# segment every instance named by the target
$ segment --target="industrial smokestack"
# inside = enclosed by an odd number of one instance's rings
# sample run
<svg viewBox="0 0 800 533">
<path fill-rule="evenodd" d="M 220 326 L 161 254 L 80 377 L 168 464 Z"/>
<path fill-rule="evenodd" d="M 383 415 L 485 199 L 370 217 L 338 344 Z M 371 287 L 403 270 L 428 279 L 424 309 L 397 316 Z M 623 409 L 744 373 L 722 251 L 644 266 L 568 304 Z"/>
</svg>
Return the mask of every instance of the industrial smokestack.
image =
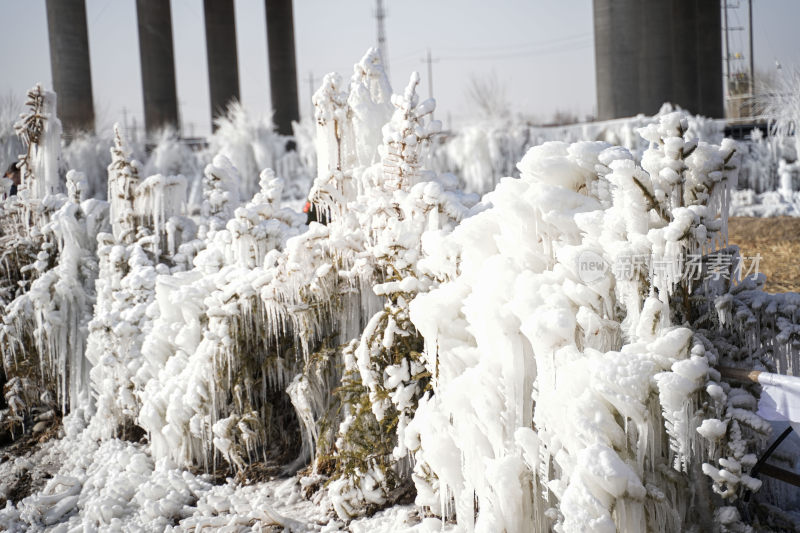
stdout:
<svg viewBox="0 0 800 533">
<path fill-rule="evenodd" d="M 205 26 L 212 121 L 225 113 L 226 108 L 231 101 L 240 99 L 240 94 L 234 6 L 233 0 L 204 0 Z"/>
<path fill-rule="evenodd" d="M 145 125 L 148 136 L 165 127 L 173 127 L 177 129 L 179 124 L 174 62 L 173 40 L 171 26 L 170 0 L 136 0 L 141 68 L 144 100 Z"/>
<path fill-rule="evenodd" d="M 93 132 L 95 124 L 88 39 L 85 0 L 47 0 L 46 5 L 50 52 L 51 71 L 53 80 L 53 88 L 58 95 L 57 104 L 57 113 L 68 136 L 73 135 L 78 132 Z"/>
<path fill-rule="evenodd" d="M 265 0 L 266 8 L 268 47 L 269 68 L 272 106 L 274 113 L 273 119 L 279 133 L 286 135 L 292 135 L 291 122 L 299 120 L 299 111 L 295 54 L 292 0 Z"/>
<path fill-rule="evenodd" d="M 694 113 L 712 117 L 723 117 L 720 0 L 594 0 L 595 56 L 599 119 L 625 118 L 640 113 L 654 115 L 663 103 L 670 102 Z"/>
<path fill-rule="evenodd" d="M 595 0 L 593 4 L 594 18 L 596 82 L 598 103 L 598 119 L 603 120 L 614 118 L 633 116 L 640 112 L 639 61 L 639 50 L 641 43 L 639 0 Z"/>
</svg>

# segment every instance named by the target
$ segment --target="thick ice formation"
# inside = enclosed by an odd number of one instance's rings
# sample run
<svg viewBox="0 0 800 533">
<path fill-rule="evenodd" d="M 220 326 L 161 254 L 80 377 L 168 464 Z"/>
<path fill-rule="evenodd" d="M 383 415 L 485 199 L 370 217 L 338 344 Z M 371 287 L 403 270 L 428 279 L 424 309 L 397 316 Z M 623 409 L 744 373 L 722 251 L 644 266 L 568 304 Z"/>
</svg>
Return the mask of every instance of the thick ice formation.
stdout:
<svg viewBox="0 0 800 533">
<path fill-rule="evenodd" d="M 32 198 L 43 199 L 47 195 L 63 192 L 63 187 L 59 177 L 61 134 L 61 124 L 56 115 L 56 93 L 45 91 L 38 85 L 28 92 L 26 105 L 30 108 L 30 112 L 22 114 L 19 121 L 15 125 L 15 130 L 28 150 L 20 162 L 22 188 L 27 189 Z"/>
<path fill-rule="evenodd" d="M 17 269 L 30 272 L 27 282 L 20 283 L 13 300 L 4 302 L 3 324 L 0 328 L 4 366 L 11 379 L 7 397 L 11 406 L 10 424 L 24 423 L 32 408 L 59 408 L 61 413 L 89 402 L 88 387 L 89 364 L 84 357 L 88 322 L 91 318 L 94 301 L 94 283 L 97 276 L 96 235 L 107 226 L 107 210 L 104 203 L 86 198 L 86 180 L 83 174 L 73 170 L 66 174 L 66 187 L 62 186 L 59 175 L 61 125 L 55 115 L 55 95 L 36 86 L 29 94 L 30 113 L 20 119 L 17 129 L 28 149 L 20 163 L 22 182 L 19 193 L 5 202 L 3 216 L 8 225 L 3 228 L 4 238 L 17 254 Z M 20 254 L 29 244 L 42 246 L 33 265 L 19 265 Z M 41 387 L 41 398 L 31 392 Z M 6 258 L 6 271 L 10 274 L 11 266 Z M 68 195 L 58 192 L 66 189 Z"/>
<path fill-rule="evenodd" d="M 691 321 L 691 306 L 685 307 L 692 285 L 681 275 L 687 255 L 711 253 L 725 243 L 728 182 L 736 176 L 731 143 L 718 147 L 685 139 L 683 115 L 674 113 L 639 131 L 651 143 L 638 167 L 628 151 L 602 143 L 546 143 L 530 150 L 520 163 L 521 180 L 505 180 L 485 199 L 492 207 L 464 221 L 450 235 L 425 242 L 426 266 L 446 282 L 411 302 L 411 319 L 426 341 L 424 360 L 433 377 L 433 392 L 422 399 L 406 433 L 407 447 L 414 452 L 418 503 L 458 519 L 468 530 L 545 531 L 553 522 L 559 531 L 612 530 L 678 530 L 692 523 L 710 525 L 712 506 L 698 473 L 704 456 L 716 454 L 699 436 L 720 439 L 720 420 L 710 432 L 709 413 L 697 409 L 711 376 L 705 350 L 689 328 L 673 326 Z M 649 272 L 631 264 L 630 273 L 620 267 L 632 258 L 647 258 Z M 693 496 L 685 490 L 690 482 L 698 487 Z M 755 444 L 745 438 L 742 448 Z"/>
<path fill-rule="evenodd" d="M 672 105 L 665 104 L 657 115 L 651 117 L 642 115 L 632 118 L 561 126 L 534 126 L 519 120 L 487 121 L 475 124 L 469 124 L 449 134 L 444 140 L 438 141 L 432 156 L 433 168 L 439 171 L 449 171 L 459 176 L 466 191 L 484 194 L 494 189 L 504 176 L 519 176 L 517 164 L 529 148 L 551 141 L 577 142 L 598 140 L 625 147 L 638 162 L 649 144 L 636 131 L 650 124 L 657 124 L 660 117 L 676 110 Z M 696 116 L 687 116 L 687 134 L 692 138 L 719 144 L 722 138 L 723 122 Z"/>
<path fill-rule="evenodd" d="M 296 142 L 274 132 L 270 120 L 254 120 L 238 102 L 230 105 L 225 116 L 218 118 L 215 123 L 216 131 L 211 137 L 205 161 L 209 162 L 212 157 L 218 154 L 225 156 L 240 173 L 242 179 L 237 188 L 243 200 L 250 198 L 259 191 L 259 172 L 265 168 L 271 168 L 284 179 L 286 186 L 284 199 L 296 199 L 303 198 L 307 195 L 311 180 L 308 169 L 312 168 L 287 144 Z"/>
<path fill-rule="evenodd" d="M 458 190 L 459 178 L 431 170 L 430 150 L 441 124 L 429 119 L 435 102 L 418 100 L 416 73 L 402 94 L 392 96 L 376 51 L 371 51 L 356 65 L 349 83 L 329 74 L 315 95 L 317 175 L 309 196 L 325 223 L 305 225 L 305 216 L 280 205 L 288 187 L 279 161 L 295 164 L 262 126 L 220 124 L 218 154 L 205 160 L 202 178 L 156 173 L 146 178 L 117 130 L 108 168 L 108 204 L 83 198 L 90 187 L 78 171 L 67 174 L 67 195 L 26 196 L 2 204 L 11 224 L 32 212 L 36 223 L 12 231 L 4 220 L 2 237 L 21 247 L 16 264 L 3 255 L 4 367 L 10 378 L 2 422 L 17 426 L 72 408 L 66 424 L 71 442 L 85 442 L 91 457 L 75 455 L 41 492 L 0 512 L 3 524 L 166 527 L 168 519 L 190 527 L 242 526 L 248 523 L 295 525 L 270 511 L 261 489 L 213 488 L 185 468 L 245 473 L 258 461 L 280 461 L 289 474 L 311 461 L 299 483 L 346 522 L 415 491 L 417 505 L 470 531 L 671 530 L 742 526 L 734 502 L 761 482 L 747 475 L 770 429 L 755 413 L 758 388 L 724 383 L 715 368 L 719 363 L 797 373 L 797 295 L 767 296 L 757 280 L 740 280 L 737 251 L 726 247 L 727 216 L 739 163 L 734 144 L 697 142 L 685 112 L 667 112 L 641 123 L 634 151 L 604 142 L 546 142 L 527 151 L 518 164 L 519 179 L 506 178 L 482 200 Z M 55 118 L 28 156 L 31 184 L 50 169 L 33 161 L 53 161 Z M 137 426 L 146 432 L 147 446 L 123 444 L 113 436 L 132 437 Z M 764 484 L 763 501 L 788 501 L 779 489 Z M 258 170 L 269 153 L 280 171 Z"/>
</svg>

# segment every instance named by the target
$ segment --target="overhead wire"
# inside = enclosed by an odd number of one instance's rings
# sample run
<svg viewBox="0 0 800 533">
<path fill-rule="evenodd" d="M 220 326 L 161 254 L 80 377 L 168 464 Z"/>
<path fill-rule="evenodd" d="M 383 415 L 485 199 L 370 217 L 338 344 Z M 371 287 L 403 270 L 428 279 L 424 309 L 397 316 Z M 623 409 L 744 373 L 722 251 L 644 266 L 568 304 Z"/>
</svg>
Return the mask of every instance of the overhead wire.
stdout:
<svg viewBox="0 0 800 533">
<path fill-rule="evenodd" d="M 587 48 L 593 43 L 593 34 L 589 32 L 552 40 L 502 45 L 490 47 L 437 47 L 435 51 L 445 54 L 437 56 L 437 60 L 450 61 L 479 60 L 490 60 L 551 54 L 574 51 Z M 391 60 L 396 63 L 402 63 L 419 58 L 426 51 L 421 50 L 404 54 Z M 479 52 L 471 54 L 472 51 Z"/>
<path fill-rule="evenodd" d="M 577 42 L 564 46 L 554 46 L 532 50 L 505 53 L 478 55 L 471 55 L 439 56 L 439 59 L 446 61 L 453 61 L 466 60 L 473 61 L 502 59 L 520 57 L 526 57 L 542 55 L 550 55 L 560 53 L 580 50 L 590 47 L 594 42 L 590 39 L 583 42 Z"/>
<path fill-rule="evenodd" d="M 111 2 L 111 0 L 107 0 L 100 10 L 92 17 L 92 24 L 96 24 Z"/>
<path fill-rule="evenodd" d="M 437 47 L 437 50 L 447 52 L 498 52 L 496 53 L 521 51 L 528 48 L 533 47 L 550 46 L 560 44 L 565 44 L 571 41 L 582 41 L 593 36 L 592 32 L 585 32 L 583 33 L 557 38 L 538 41 L 531 41 L 520 43 L 473 47 Z"/>
</svg>

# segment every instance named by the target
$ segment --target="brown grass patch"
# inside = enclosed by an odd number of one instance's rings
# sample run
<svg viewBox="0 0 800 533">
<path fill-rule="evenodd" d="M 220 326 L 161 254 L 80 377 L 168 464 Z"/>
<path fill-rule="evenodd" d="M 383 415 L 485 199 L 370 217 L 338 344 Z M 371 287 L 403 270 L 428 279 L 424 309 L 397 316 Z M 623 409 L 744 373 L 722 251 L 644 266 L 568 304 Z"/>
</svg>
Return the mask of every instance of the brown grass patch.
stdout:
<svg viewBox="0 0 800 533">
<path fill-rule="evenodd" d="M 739 246 L 742 257 L 752 257 L 760 253 L 759 272 L 763 272 L 767 278 L 765 290 L 771 293 L 790 292 L 800 292 L 800 265 L 797 261 L 800 257 L 800 218 L 789 217 L 756 218 L 750 217 L 732 217 L 729 221 L 729 243 Z M 746 269 L 750 264 L 749 259 L 745 264 Z"/>
</svg>

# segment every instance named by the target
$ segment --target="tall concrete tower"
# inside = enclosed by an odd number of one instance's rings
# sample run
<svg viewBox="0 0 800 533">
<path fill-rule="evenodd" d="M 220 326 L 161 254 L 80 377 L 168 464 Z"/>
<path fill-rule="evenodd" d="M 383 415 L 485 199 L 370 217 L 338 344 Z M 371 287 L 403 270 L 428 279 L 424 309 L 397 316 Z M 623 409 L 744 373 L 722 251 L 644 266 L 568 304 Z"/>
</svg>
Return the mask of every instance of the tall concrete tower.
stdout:
<svg viewBox="0 0 800 533">
<path fill-rule="evenodd" d="M 673 0 L 667 3 L 673 9 L 669 15 L 669 24 L 664 24 L 660 21 L 650 20 L 649 27 L 660 25 L 660 27 L 670 26 L 670 34 L 664 36 L 663 46 L 671 46 L 672 83 L 668 85 L 669 92 L 665 91 L 661 94 L 665 99 L 684 108 L 693 113 L 700 113 L 700 103 L 697 98 L 696 87 L 706 82 L 703 78 L 709 73 L 700 74 L 697 70 L 698 55 L 702 55 L 713 51 L 698 49 L 698 21 L 697 4 L 703 1 L 717 4 L 716 8 L 719 13 L 719 1 L 715 2 L 707 0 Z M 719 51 L 714 54 L 721 68 L 722 62 L 721 44 L 722 40 L 721 25 L 715 34 L 719 45 Z M 659 0 L 646 0 L 644 14 L 649 16 L 649 10 Z M 721 71 L 715 80 L 720 86 Z M 651 80 L 644 78 L 643 83 L 652 84 Z M 643 57 L 644 62 L 650 58 Z"/>
<path fill-rule="evenodd" d="M 224 114 L 227 107 L 231 100 L 240 100 L 240 92 L 234 6 L 233 0 L 204 0 L 205 27 L 212 120 Z"/>
<path fill-rule="evenodd" d="M 285 135 L 292 135 L 291 122 L 299 120 L 299 108 L 297 86 L 292 0 L 265 0 L 267 24 L 268 52 L 270 82 L 272 106 L 274 113 L 273 119 L 278 132 Z"/>
<path fill-rule="evenodd" d="M 641 0 L 637 5 L 637 40 L 632 51 L 633 55 L 632 61 L 637 65 L 637 77 L 633 81 L 631 90 L 638 91 L 635 113 L 655 114 L 665 101 L 675 102 L 677 96 L 672 89 L 677 70 L 682 66 L 674 64 L 675 53 L 672 36 L 673 28 L 673 2 L 669 0 L 664 1 L 652 0 Z M 682 106 L 689 106 L 685 98 L 681 98 Z M 681 87 L 676 87 L 678 93 Z"/>
<path fill-rule="evenodd" d="M 695 113 L 712 117 L 723 117 L 722 74 L 722 42 L 720 0 L 594 0 L 595 56 L 599 119 L 628 117 L 640 113 L 655 114 L 664 102 L 670 102 Z"/>
<path fill-rule="evenodd" d="M 639 101 L 639 49 L 642 44 L 641 37 L 639 0 L 594 0 L 595 65 L 598 106 L 598 118 L 602 120 L 636 115 L 641 109 Z"/>
<path fill-rule="evenodd" d="M 95 124 L 86 14 L 85 0 L 46 0 L 51 69 L 54 89 L 58 95 L 57 104 L 57 113 L 68 137 L 80 131 L 93 132 Z"/>
<path fill-rule="evenodd" d="M 715 1 L 700 1 L 696 3 L 697 12 L 696 23 L 696 49 L 698 53 L 696 59 L 696 66 L 699 82 L 696 87 L 696 96 L 698 103 L 698 113 L 710 117 L 721 118 L 725 116 L 725 109 L 723 85 L 719 81 L 722 76 L 722 41 L 721 36 L 722 20 L 720 0 Z"/>
<path fill-rule="evenodd" d="M 173 38 L 172 37 L 170 0 L 136 0 L 141 68 L 144 100 L 145 126 L 149 136 L 165 126 L 177 128 L 179 124 L 174 62 Z"/>
</svg>

